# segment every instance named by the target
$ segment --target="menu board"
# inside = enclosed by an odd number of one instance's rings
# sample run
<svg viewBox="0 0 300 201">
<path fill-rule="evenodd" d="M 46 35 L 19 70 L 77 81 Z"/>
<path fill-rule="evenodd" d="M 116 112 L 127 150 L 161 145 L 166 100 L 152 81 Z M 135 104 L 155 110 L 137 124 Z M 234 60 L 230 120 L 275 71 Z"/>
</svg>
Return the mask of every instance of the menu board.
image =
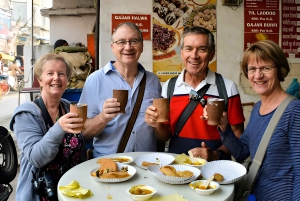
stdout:
<svg viewBox="0 0 300 201">
<path fill-rule="evenodd" d="M 293 1 L 283 0 L 282 5 L 282 40 L 281 38 L 282 43 L 281 46 L 286 56 L 290 58 L 300 58 L 300 2 L 299 0 Z"/>
<path fill-rule="evenodd" d="M 120 23 L 128 22 L 128 21 L 136 24 L 139 28 L 142 33 L 144 41 L 145 40 L 150 40 L 151 38 L 151 15 L 143 14 L 112 14 L 112 34 L 114 30 Z"/>
<path fill-rule="evenodd" d="M 251 43 L 258 41 L 267 39 L 273 41 L 279 45 L 279 33 L 280 29 L 279 18 L 280 15 L 279 10 L 279 0 L 244 0 L 244 49 L 247 49 Z"/>
</svg>

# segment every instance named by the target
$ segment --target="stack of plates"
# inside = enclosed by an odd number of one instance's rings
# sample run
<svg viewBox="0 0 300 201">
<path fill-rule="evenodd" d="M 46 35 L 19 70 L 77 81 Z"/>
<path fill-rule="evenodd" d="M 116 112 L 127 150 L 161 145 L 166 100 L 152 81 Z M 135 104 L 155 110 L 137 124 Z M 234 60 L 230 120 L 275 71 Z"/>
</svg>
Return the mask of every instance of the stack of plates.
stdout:
<svg viewBox="0 0 300 201">
<path fill-rule="evenodd" d="M 188 170 L 192 172 L 193 172 L 193 176 L 189 178 L 180 177 L 168 176 L 164 174 L 160 171 L 160 168 L 163 166 L 152 166 L 148 167 L 148 171 L 153 175 L 159 179 L 160 181 L 171 184 L 184 184 L 189 183 L 197 179 L 199 176 L 201 172 L 199 169 L 191 166 L 181 165 L 169 165 L 176 169 L 176 171 L 183 171 Z"/>
</svg>

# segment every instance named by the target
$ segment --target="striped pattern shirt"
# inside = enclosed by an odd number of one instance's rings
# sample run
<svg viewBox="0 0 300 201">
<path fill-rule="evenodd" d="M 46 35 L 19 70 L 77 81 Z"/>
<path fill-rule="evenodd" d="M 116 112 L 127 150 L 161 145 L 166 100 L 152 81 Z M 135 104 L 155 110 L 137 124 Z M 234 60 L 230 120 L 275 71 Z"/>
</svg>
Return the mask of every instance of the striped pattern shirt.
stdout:
<svg viewBox="0 0 300 201">
<path fill-rule="evenodd" d="M 274 132 L 267 148 L 264 160 L 258 173 L 257 179 L 254 187 L 252 193 L 256 196 L 257 200 L 269 201 L 282 200 L 289 200 L 300 201 L 300 100 L 293 100 L 288 106 L 282 116 Z M 233 156 L 239 161 L 246 159 L 249 155 L 254 158 L 260 142 L 265 131 L 275 111 L 265 115 L 259 115 L 259 109 L 261 105 L 261 100 L 253 108 L 249 122 L 240 140 L 237 139 L 229 127 L 225 133 L 220 132 L 222 137 L 223 144 L 228 148 Z"/>
</svg>

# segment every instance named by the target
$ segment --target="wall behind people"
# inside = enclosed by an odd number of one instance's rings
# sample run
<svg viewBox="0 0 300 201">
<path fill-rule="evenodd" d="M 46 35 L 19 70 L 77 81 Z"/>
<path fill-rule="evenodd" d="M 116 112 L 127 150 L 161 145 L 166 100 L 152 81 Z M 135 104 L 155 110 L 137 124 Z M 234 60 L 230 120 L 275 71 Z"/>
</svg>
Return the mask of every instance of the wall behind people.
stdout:
<svg viewBox="0 0 300 201">
<path fill-rule="evenodd" d="M 96 15 L 85 15 L 80 17 L 76 16 L 72 17 L 68 16 L 60 17 L 52 16 L 50 22 L 51 31 L 50 38 L 50 44 L 54 44 L 56 40 L 60 39 L 62 38 L 66 40 L 71 44 L 68 45 L 72 45 L 72 42 L 76 42 L 76 43 L 80 42 L 85 45 L 87 45 L 87 34 L 89 34 L 93 29 L 94 24 L 96 19 Z"/>
<path fill-rule="evenodd" d="M 141 0 L 143 1 L 135 0 L 100 0 L 100 14 L 101 12 L 100 21 L 100 25 L 101 23 L 100 30 L 101 34 L 100 35 L 100 66 L 103 66 L 113 58 L 115 57 L 112 51 L 110 51 L 111 37 L 112 32 L 111 27 L 111 14 L 152 14 L 152 0 Z M 152 72 L 152 40 L 144 40 L 144 49 L 139 61 L 146 69 Z"/>
</svg>

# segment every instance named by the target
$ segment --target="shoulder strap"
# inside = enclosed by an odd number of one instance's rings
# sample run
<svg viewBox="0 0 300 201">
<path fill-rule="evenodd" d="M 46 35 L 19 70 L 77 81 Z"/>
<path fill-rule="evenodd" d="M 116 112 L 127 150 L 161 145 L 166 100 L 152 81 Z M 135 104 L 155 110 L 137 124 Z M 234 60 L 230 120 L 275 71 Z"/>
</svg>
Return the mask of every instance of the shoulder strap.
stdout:
<svg viewBox="0 0 300 201">
<path fill-rule="evenodd" d="M 227 113 L 228 107 L 228 97 L 227 92 L 223 78 L 220 74 L 215 72 L 216 82 L 217 87 L 219 95 L 220 98 L 224 99 L 225 104 L 224 107 L 224 111 L 226 111 Z"/>
<path fill-rule="evenodd" d="M 137 117 L 143 99 L 146 83 L 146 72 L 145 72 L 140 84 L 140 86 L 137 99 L 132 112 L 129 120 L 126 127 L 122 138 L 119 144 L 118 148 L 117 153 L 123 153 L 125 149 L 131 133 L 133 127 Z"/>
<path fill-rule="evenodd" d="M 173 95 L 174 90 L 176 81 L 178 77 L 179 76 L 174 76 L 176 77 L 172 77 L 169 82 L 168 85 L 167 92 L 167 96 L 169 100 L 170 103 L 171 98 Z"/>
<path fill-rule="evenodd" d="M 54 125 L 49 113 L 46 107 L 42 98 L 42 97 L 39 98 L 34 100 L 34 103 L 40 108 L 42 112 L 42 116 L 44 120 L 46 128 L 47 128 L 47 130 Z M 60 104 L 59 107 L 59 115 L 62 116 L 62 110 Z"/>
<path fill-rule="evenodd" d="M 176 125 L 174 132 L 174 136 L 177 137 L 178 137 L 182 129 L 186 122 L 197 106 L 205 93 L 206 93 L 210 86 L 210 84 L 206 84 L 205 86 L 200 89 L 197 93 L 199 98 L 194 100 L 195 99 L 190 99 L 190 101 L 184 110 L 179 118 L 179 119 Z"/>
<path fill-rule="evenodd" d="M 244 188 L 246 191 L 244 195 L 243 194 L 244 197 L 250 194 L 255 182 L 257 174 L 259 170 L 265 155 L 266 150 L 273 133 L 283 113 L 288 105 L 292 100 L 296 99 L 296 97 L 289 95 L 284 100 L 278 107 L 275 112 L 270 121 L 262 138 L 253 160 L 253 162 L 250 167 L 249 171 L 244 181 Z"/>
</svg>

